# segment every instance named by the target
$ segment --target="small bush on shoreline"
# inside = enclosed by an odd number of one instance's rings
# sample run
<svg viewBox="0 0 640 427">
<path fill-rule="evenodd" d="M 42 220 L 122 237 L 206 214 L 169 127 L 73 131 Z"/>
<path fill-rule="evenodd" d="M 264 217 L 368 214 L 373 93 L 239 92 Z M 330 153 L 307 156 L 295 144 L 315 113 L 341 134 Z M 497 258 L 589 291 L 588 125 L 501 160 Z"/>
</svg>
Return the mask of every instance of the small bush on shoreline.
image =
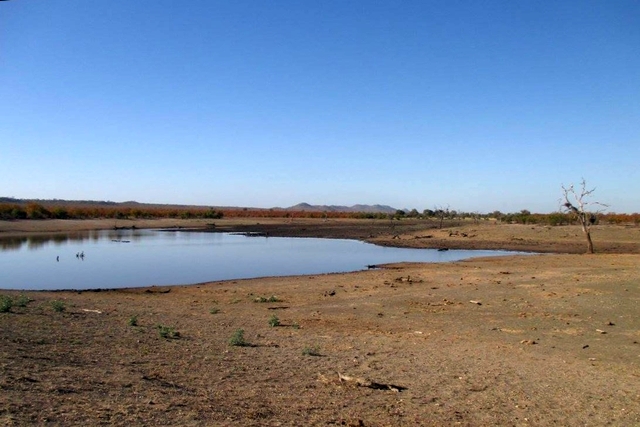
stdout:
<svg viewBox="0 0 640 427">
<path fill-rule="evenodd" d="M 50 302 L 51 306 L 55 312 L 63 312 L 66 310 L 66 306 L 64 302 L 59 300 L 54 300 Z"/>
<path fill-rule="evenodd" d="M 279 318 L 274 314 L 269 318 L 269 320 L 268 322 L 271 327 L 276 327 L 281 325 Z"/>
<path fill-rule="evenodd" d="M 280 298 L 279 300 L 275 295 L 273 295 L 268 298 L 261 296 L 254 299 L 254 302 L 261 303 L 266 303 L 281 302 Z"/>
<path fill-rule="evenodd" d="M 170 339 L 176 339 L 180 337 L 180 333 L 174 329 L 174 328 L 162 325 L 158 325 L 159 334 L 161 338 Z"/>
<path fill-rule="evenodd" d="M 24 295 L 20 295 L 16 298 L 15 303 L 15 305 L 18 307 L 25 307 L 32 301 L 28 296 Z"/>
<path fill-rule="evenodd" d="M 137 315 L 135 315 L 131 317 L 128 322 L 129 326 L 138 326 L 138 319 Z"/>
<path fill-rule="evenodd" d="M 229 345 L 234 346 L 248 346 L 248 344 L 245 339 L 244 336 L 244 330 L 242 329 L 237 329 L 229 340 Z"/>
<path fill-rule="evenodd" d="M 303 355 L 308 356 L 320 356 L 319 348 L 318 346 L 315 346 L 311 347 L 305 347 L 302 352 Z"/>
<path fill-rule="evenodd" d="M 13 301 L 11 297 L 4 295 L 0 295 L 0 313 L 5 313 L 10 312 L 11 309 L 13 305 Z"/>
</svg>

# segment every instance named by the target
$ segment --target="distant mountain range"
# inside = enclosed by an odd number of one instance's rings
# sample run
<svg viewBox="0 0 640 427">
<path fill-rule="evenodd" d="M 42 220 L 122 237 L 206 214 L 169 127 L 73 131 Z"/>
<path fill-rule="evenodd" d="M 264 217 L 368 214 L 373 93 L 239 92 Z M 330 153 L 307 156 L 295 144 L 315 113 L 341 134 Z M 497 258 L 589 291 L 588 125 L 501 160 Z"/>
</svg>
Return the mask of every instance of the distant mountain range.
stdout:
<svg viewBox="0 0 640 427">
<path fill-rule="evenodd" d="M 357 204 L 352 206 L 330 205 L 311 205 L 307 203 L 298 203 L 300 204 L 286 208 L 286 210 L 295 211 L 309 211 L 332 212 L 356 212 L 379 213 L 388 213 L 395 214 L 396 209 L 387 205 L 369 205 Z"/>
</svg>

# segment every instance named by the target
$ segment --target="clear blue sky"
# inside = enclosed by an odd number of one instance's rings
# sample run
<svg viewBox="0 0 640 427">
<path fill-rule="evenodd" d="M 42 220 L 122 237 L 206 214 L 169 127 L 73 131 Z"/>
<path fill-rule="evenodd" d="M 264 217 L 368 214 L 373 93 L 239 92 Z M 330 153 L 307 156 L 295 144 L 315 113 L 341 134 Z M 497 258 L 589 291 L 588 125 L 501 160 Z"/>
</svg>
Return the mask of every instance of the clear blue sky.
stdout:
<svg viewBox="0 0 640 427">
<path fill-rule="evenodd" d="M 439 205 L 466 211 L 557 211 L 562 184 L 578 183 L 583 176 L 596 190 L 594 199 L 609 204 L 615 212 L 640 212 L 640 3 L 636 1 L 338 1 L 88 0 L 14 0 L 0 3 L 0 196 L 175 203 L 219 206 L 286 207 L 303 201 L 314 204 L 381 204 L 421 210 Z"/>
</svg>

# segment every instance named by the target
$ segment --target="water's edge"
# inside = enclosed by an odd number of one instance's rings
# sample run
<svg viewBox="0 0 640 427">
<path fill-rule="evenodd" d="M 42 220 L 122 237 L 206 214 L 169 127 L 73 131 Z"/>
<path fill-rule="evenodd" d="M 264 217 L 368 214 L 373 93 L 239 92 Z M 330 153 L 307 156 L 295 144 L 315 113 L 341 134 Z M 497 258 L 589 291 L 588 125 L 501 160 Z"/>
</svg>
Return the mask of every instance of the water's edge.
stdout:
<svg viewBox="0 0 640 427">
<path fill-rule="evenodd" d="M 153 286 L 172 286 L 220 281 L 271 277 L 356 272 L 372 266 L 402 262 L 448 262 L 475 257 L 490 256 L 519 255 L 523 253 L 506 251 L 417 249 L 380 246 L 358 240 L 342 239 L 266 237 L 257 234 L 219 233 L 166 229 L 160 230 L 137 229 L 133 230 L 105 230 L 80 233 L 57 234 L 53 236 L 26 236 L 18 238 L 0 238 L 0 269 L 3 273 L 0 288 L 23 290 L 85 290 L 135 288 Z"/>
</svg>

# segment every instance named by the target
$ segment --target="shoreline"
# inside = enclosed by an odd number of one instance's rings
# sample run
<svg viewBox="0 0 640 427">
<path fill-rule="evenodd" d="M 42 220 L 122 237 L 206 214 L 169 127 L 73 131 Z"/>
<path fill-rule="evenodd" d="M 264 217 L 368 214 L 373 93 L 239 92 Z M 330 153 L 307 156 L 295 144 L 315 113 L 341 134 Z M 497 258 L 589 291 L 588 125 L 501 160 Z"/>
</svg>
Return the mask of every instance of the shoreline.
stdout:
<svg viewBox="0 0 640 427">
<path fill-rule="evenodd" d="M 103 230 L 152 229 L 166 229 L 172 231 L 254 233 L 271 237 L 304 237 L 352 239 L 389 247 L 443 249 L 498 250 L 537 253 L 585 253 L 586 244 L 580 226 L 547 226 L 483 223 L 466 223 L 458 221 L 439 229 L 436 222 L 427 220 L 404 220 L 400 221 L 376 220 L 340 220 L 298 219 L 294 220 L 263 218 L 241 218 L 243 219 L 201 220 L 154 219 L 150 220 L 30 220 L 0 221 L 0 239 Z M 593 227 L 592 234 L 597 253 L 640 253 L 640 226 L 605 225 Z"/>
<path fill-rule="evenodd" d="M 327 263 L 309 263 L 302 259 L 302 264 L 294 269 L 288 268 L 288 264 L 298 264 L 295 252 L 269 261 L 272 266 L 268 269 L 244 266 L 227 270 L 225 264 L 219 264 L 215 259 L 224 256 L 226 250 L 217 246 L 207 250 L 205 258 L 189 256 L 178 264 L 173 264 L 174 251 L 184 251 L 182 245 L 172 248 L 170 258 L 162 258 L 162 252 L 153 262 L 159 265 L 172 263 L 171 269 L 161 276 L 140 268 L 136 265 L 118 262 L 120 270 L 111 272 L 108 279 L 88 273 L 85 267 L 74 273 L 73 279 L 60 273 L 60 266 L 54 261 L 51 266 L 46 263 L 35 271 L 26 271 L 19 281 L 8 280 L 0 285 L 3 291 L 99 292 L 117 289 L 144 288 L 169 288 L 175 286 L 190 286 L 212 282 L 226 282 L 239 280 L 313 276 L 332 274 L 349 274 L 368 270 L 393 268 L 397 264 L 453 262 L 484 257 L 529 255 L 534 254 L 529 252 L 483 250 L 479 249 L 440 249 L 420 248 L 428 252 L 415 251 L 410 248 L 400 257 L 394 254 L 406 248 L 395 247 L 391 250 L 381 251 L 383 246 L 350 237 L 340 237 L 346 242 L 351 241 L 349 252 L 356 251 L 362 253 L 349 263 L 331 261 L 335 254 L 325 252 Z M 59 231 L 52 233 L 22 233 L 0 240 L 0 248 L 13 252 L 22 251 L 26 256 L 32 250 L 50 247 L 52 259 L 66 261 L 73 257 L 72 253 L 91 253 L 91 258 L 103 258 L 99 251 L 100 247 L 113 241 L 127 243 L 155 235 L 164 243 L 163 233 L 173 234 L 177 232 L 194 233 L 211 233 L 212 229 L 190 228 L 135 228 L 67 232 Z M 288 239 L 294 245 L 293 239 L 311 239 L 325 242 L 324 246 L 332 246 L 331 239 L 310 237 L 282 237 L 280 243 L 277 236 L 268 247 L 280 247 Z M 245 243 L 247 236 L 266 237 L 264 233 L 238 232 L 217 230 L 214 232 L 235 235 Z M 217 238 L 200 234 L 203 242 L 218 243 L 228 241 Z M 198 275 L 187 274 L 193 269 L 197 270 L 204 262 L 210 264 Z M 96 248 L 87 245 L 95 244 L 99 240 L 103 243 Z M 282 259 L 289 259 L 282 266 L 278 267 Z M 104 271 L 98 264 L 94 271 Z M 344 253 L 346 258 L 351 258 L 348 253 Z M 182 239 L 187 237 L 181 233 Z"/>
</svg>

